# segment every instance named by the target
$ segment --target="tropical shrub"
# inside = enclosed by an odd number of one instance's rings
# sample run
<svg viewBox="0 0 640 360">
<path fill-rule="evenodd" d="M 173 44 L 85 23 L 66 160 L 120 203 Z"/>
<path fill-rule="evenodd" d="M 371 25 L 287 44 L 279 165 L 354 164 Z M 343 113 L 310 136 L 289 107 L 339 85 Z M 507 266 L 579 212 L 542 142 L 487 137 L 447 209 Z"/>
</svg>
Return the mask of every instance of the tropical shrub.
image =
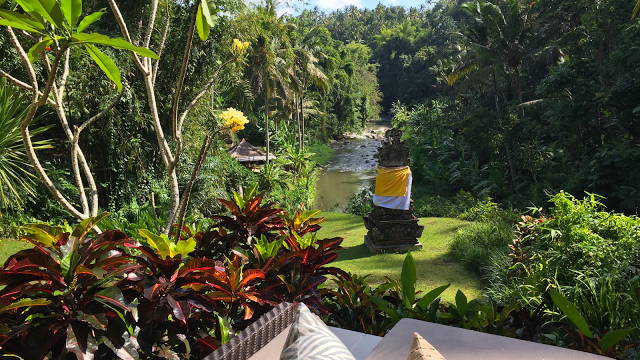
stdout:
<svg viewBox="0 0 640 360">
<path fill-rule="evenodd" d="M 195 236 L 199 243 L 194 256 L 205 256 L 209 258 L 219 260 L 232 249 L 238 247 L 245 249 L 249 249 L 254 238 L 265 236 L 271 241 L 278 235 L 278 231 L 286 229 L 278 215 L 282 214 L 282 209 L 275 207 L 272 202 L 262 204 L 265 193 L 257 194 L 257 184 L 247 191 L 241 187 L 238 192 L 234 192 L 234 201 L 223 199 L 217 199 L 230 211 L 230 215 L 215 215 L 210 218 L 216 221 L 209 230 Z"/>
<path fill-rule="evenodd" d="M 636 306 L 635 324 L 626 324 L 627 326 L 620 328 L 608 328 L 605 330 L 594 333 L 585 317 L 578 308 L 565 297 L 556 290 L 552 288 L 550 295 L 554 304 L 561 312 L 565 316 L 561 325 L 563 329 L 566 333 L 555 335 L 558 342 L 563 334 L 567 340 L 562 340 L 571 347 L 588 352 L 593 352 L 611 357 L 615 357 L 619 354 L 628 350 L 637 345 L 637 343 L 623 342 L 632 332 L 638 332 L 638 328 L 632 326 L 637 324 L 638 317 L 637 312 L 637 293 L 635 297 L 636 302 L 631 302 L 631 306 Z M 598 312 L 588 301 L 583 308 L 590 310 L 591 315 L 604 315 L 608 313 L 604 312 Z M 612 309 L 615 311 L 610 312 L 607 317 L 615 318 L 626 313 L 620 309 Z M 615 297 L 609 299 L 617 302 L 617 296 L 620 295 L 613 292 L 608 292 L 613 288 L 609 287 L 609 291 L 603 289 L 602 295 L 607 292 Z M 622 342 L 619 349 L 615 347 Z M 583 302 L 588 299 L 582 298 Z"/>
<path fill-rule="evenodd" d="M 607 279 L 617 276 L 631 267 L 635 267 L 640 261 L 640 236 L 637 230 L 640 225 L 640 221 L 634 216 L 627 216 L 603 211 L 603 206 L 598 200 L 598 195 L 590 195 L 579 201 L 567 193 L 561 192 L 550 198 L 554 206 L 550 210 L 551 216 L 523 216 L 522 221 L 517 224 L 514 238 L 508 247 L 510 260 L 506 262 L 496 261 L 496 265 L 507 270 L 505 280 L 511 281 L 515 287 L 525 283 L 532 277 L 550 279 L 545 282 L 556 288 L 561 287 L 576 288 L 578 292 L 587 289 L 586 282 L 578 279 Z"/>
<path fill-rule="evenodd" d="M 345 213 L 361 216 L 367 215 L 373 208 L 373 187 L 371 186 L 358 192 L 354 192 L 349 195 L 347 204 L 345 209 Z"/>
<path fill-rule="evenodd" d="M 539 313 L 548 325 L 539 330 L 539 334 L 552 343 L 609 356 L 619 356 L 638 344 L 633 339 L 640 337 L 639 323 L 640 319 L 637 265 L 640 261 L 638 228 L 640 223 L 637 217 L 606 212 L 597 195 L 590 194 L 581 201 L 563 191 L 550 198 L 553 205 L 548 214 L 540 216 L 540 210 L 534 209 L 534 216 L 522 216 L 522 221 L 516 225 L 515 236 L 508 248 L 508 255 L 492 255 L 483 275 L 489 284 L 486 294 L 502 304 L 515 300 L 519 301 L 529 311 Z"/>
<path fill-rule="evenodd" d="M 95 237 L 87 237 L 90 230 L 109 214 L 104 213 L 97 217 L 85 220 L 72 230 L 40 224 L 31 224 L 26 227 L 28 234 L 22 237 L 33 244 L 35 248 L 23 250 L 11 256 L 0 270 L 0 285 L 4 286 L 0 293 L 2 301 L 0 311 L 0 344 L 5 354 L 13 354 L 25 359 L 41 359 L 50 354 L 50 358 L 65 358 L 67 353 L 73 353 L 79 358 L 102 356 L 111 352 L 120 358 L 137 357 L 137 342 L 132 338 L 133 309 L 120 290 L 120 283 L 130 274 L 142 266 L 133 262 L 123 248 L 130 241 L 121 231 L 108 231 Z"/>
<path fill-rule="evenodd" d="M 9 258 L 0 271 L 0 341 L 3 351 L 26 359 L 37 358 L 64 359 L 71 351 L 79 357 L 135 359 L 165 357 L 204 357 L 229 339 L 232 332 L 241 331 L 280 302 L 304 302 L 321 314 L 327 312 L 321 301 L 320 287 L 332 275 L 346 282 L 350 275 L 329 265 L 336 259 L 342 238 L 318 239 L 316 234 L 324 218 L 314 218 L 318 211 L 296 211 L 292 216 L 271 204 L 261 204 L 263 194 L 257 194 L 256 187 L 249 191 L 236 193 L 234 201 L 219 200 L 233 211 L 233 216 L 214 215 L 215 225 L 203 231 L 199 225 L 185 225 L 177 235 L 179 240 L 141 227 L 135 240 L 118 230 L 110 230 L 92 237 L 90 233 L 109 213 L 85 220 L 74 229 L 33 223 L 24 229 L 29 233 L 23 237 L 36 248 L 21 251 Z"/>
</svg>

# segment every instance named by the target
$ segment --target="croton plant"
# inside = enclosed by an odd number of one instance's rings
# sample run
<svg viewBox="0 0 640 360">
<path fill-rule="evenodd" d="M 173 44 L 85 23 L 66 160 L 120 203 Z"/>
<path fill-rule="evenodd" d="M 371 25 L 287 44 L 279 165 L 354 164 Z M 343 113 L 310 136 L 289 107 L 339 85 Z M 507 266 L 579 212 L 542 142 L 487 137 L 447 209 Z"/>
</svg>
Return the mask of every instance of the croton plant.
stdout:
<svg viewBox="0 0 640 360">
<path fill-rule="evenodd" d="M 324 218 L 313 218 L 318 212 L 296 211 L 292 216 L 268 203 L 262 204 L 264 193 L 258 194 L 255 188 L 234 193 L 234 201 L 219 199 L 230 211 L 230 215 L 213 216 L 218 222 L 205 231 L 195 232 L 186 227 L 180 230 L 179 240 L 140 229 L 141 241 L 134 240 L 118 229 L 96 234 L 91 230 L 109 213 L 85 220 L 72 229 L 67 225 L 59 227 L 42 224 L 26 224 L 23 240 L 31 243 L 33 248 L 21 251 L 10 257 L 0 269 L 0 348 L 4 354 L 12 354 L 24 359 L 101 359 L 200 358 L 206 356 L 280 302 L 304 302 L 321 313 L 326 311 L 321 304 L 318 288 L 331 275 L 344 279 L 350 277 L 339 269 L 327 266 L 336 259 L 342 238 L 318 239 L 316 234 Z"/>
</svg>

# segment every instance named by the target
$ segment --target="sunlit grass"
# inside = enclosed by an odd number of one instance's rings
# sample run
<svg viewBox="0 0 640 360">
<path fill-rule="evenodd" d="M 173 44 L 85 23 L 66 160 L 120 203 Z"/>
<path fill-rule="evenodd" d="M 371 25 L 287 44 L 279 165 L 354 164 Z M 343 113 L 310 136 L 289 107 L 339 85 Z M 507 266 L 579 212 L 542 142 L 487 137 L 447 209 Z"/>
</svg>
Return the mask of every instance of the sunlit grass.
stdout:
<svg viewBox="0 0 640 360">
<path fill-rule="evenodd" d="M 420 241 L 423 245 L 423 250 L 413 252 L 417 274 L 417 289 L 425 292 L 439 286 L 450 283 L 450 287 L 443 295 L 444 301 L 453 301 L 458 290 L 462 290 L 468 298 L 478 298 L 481 294 L 481 284 L 478 276 L 466 270 L 462 264 L 455 261 L 447 252 L 447 244 L 451 242 L 456 231 L 460 228 L 470 224 L 466 222 L 447 218 L 420 218 L 420 224 L 426 226 Z M 319 238 L 340 236 L 345 239 L 342 245 L 344 249 L 339 251 L 338 261 L 331 265 L 352 273 L 356 273 L 361 275 L 370 274 L 368 281 L 373 287 L 384 281 L 383 276 L 388 276 L 392 278 L 399 278 L 405 254 L 397 253 L 388 253 L 372 255 L 364 244 L 364 236 L 366 232 L 363 222 L 362 217 L 347 214 L 324 212 L 320 214 L 326 218 L 319 233 Z"/>
<path fill-rule="evenodd" d="M 32 247 L 31 245 L 25 242 L 11 239 L 0 239 L 0 265 L 4 263 L 8 257 L 21 250 Z"/>
</svg>

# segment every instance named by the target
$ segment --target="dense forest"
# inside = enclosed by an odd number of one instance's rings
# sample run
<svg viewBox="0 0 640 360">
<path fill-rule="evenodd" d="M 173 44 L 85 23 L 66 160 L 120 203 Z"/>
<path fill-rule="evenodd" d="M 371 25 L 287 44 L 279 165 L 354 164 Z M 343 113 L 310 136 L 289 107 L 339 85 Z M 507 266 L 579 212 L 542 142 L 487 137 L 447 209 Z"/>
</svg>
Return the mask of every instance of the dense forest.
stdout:
<svg viewBox="0 0 640 360">
<path fill-rule="evenodd" d="M 626 1 L 589 2 L 544 0 L 535 2 L 505 1 L 438 2 L 418 8 L 388 7 L 382 6 L 365 10 L 349 7 L 326 16 L 315 11 L 306 12 L 300 17 L 313 19 L 309 23 L 325 25 L 336 39 L 349 43 L 365 44 L 373 51 L 369 63 L 377 65 L 383 108 L 395 116 L 395 125 L 404 127 L 413 149 L 413 171 L 420 184 L 432 195 L 450 196 L 461 189 L 477 195 L 487 194 L 503 203 L 510 203 L 522 208 L 533 205 L 544 206 L 550 193 L 564 190 L 579 196 L 584 192 L 597 193 L 607 197 L 604 201 L 612 210 L 635 214 L 640 197 L 637 163 L 640 152 L 637 130 L 640 118 L 640 69 L 637 65 L 640 54 L 640 23 L 631 20 L 634 4 Z"/>
<path fill-rule="evenodd" d="M 120 2 L 123 17 L 134 45 L 145 45 L 162 54 L 152 74 L 156 108 L 151 112 L 143 75 L 134 57 L 119 48 L 101 48 L 119 69 L 123 89 L 119 95 L 118 87 L 85 50 L 71 48 L 59 108 L 40 106 L 32 132 L 41 164 L 52 182 L 45 187 L 25 164 L 19 124 L 30 103 L 24 82 L 29 77 L 7 31 L 0 32 L 0 67 L 3 77 L 3 138 L 0 147 L 1 212 L 4 230 L 32 218 L 69 218 L 69 211 L 49 194 L 53 186 L 78 209 L 86 204 L 77 184 L 87 188 L 99 209 L 107 209 L 129 221 L 150 221 L 149 210 L 153 204 L 162 217 L 178 208 L 175 192 L 190 189 L 189 216 L 209 215 L 220 209 L 214 198 L 227 196 L 241 185 L 256 184 L 289 211 L 312 201 L 317 170 L 309 154 L 324 150 L 328 141 L 347 132 L 361 130 L 368 119 L 391 116 L 394 126 L 403 128 L 411 147 L 416 197 L 451 198 L 463 191 L 479 198 L 490 197 L 507 207 L 545 206 L 549 194 L 563 189 L 579 197 L 584 192 L 601 194 L 608 208 L 634 215 L 640 198 L 638 125 L 640 118 L 640 21 L 632 19 L 634 3 L 617 0 L 600 2 L 541 0 L 537 2 L 472 0 L 428 2 L 418 8 L 379 5 L 372 10 L 350 6 L 328 14 L 315 9 L 279 16 L 277 0 L 251 4 L 230 0 L 210 3 L 212 18 L 204 31 L 184 1 L 165 1 L 155 6 L 139 2 Z M 250 172 L 225 154 L 226 147 L 243 139 L 283 156 L 257 173 Z M 61 115 L 72 129 L 81 125 L 112 102 L 116 104 L 77 139 L 95 180 L 95 190 L 74 175 L 73 145 L 60 122 Z M 168 182 L 157 127 L 170 129 L 174 116 L 187 107 L 185 130 L 170 132 L 161 140 L 178 149 L 174 180 Z M 220 128 L 221 113 L 230 107 L 242 111 L 250 122 L 239 132 L 220 129 L 221 136 L 212 136 L 209 130 Z M 107 10 L 91 24 L 91 31 L 115 38 L 123 36 L 116 17 Z M 84 0 L 83 14 L 110 8 L 110 0 Z M 22 30 L 15 39 L 27 50 L 37 39 Z M 48 69 L 40 60 L 32 65 L 43 86 Z M 146 20 L 152 10 L 158 12 L 155 30 L 146 33 Z M 211 136 L 213 146 L 201 164 L 198 156 Z M 16 9 L 16 1 L 1 3 L 0 9 Z"/>
</svg>

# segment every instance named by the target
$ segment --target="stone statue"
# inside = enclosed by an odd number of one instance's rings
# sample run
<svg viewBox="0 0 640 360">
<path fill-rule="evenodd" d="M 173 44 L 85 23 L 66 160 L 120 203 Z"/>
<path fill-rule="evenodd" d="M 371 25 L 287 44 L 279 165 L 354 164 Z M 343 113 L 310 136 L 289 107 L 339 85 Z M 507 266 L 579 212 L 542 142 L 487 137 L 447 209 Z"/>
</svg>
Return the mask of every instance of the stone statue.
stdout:
<svg viewBox="0 0 640 360">
<path fill-rule="evenodd" d="M 410 162 L 409 153 L 410 149 L 406 142 L 401 140 L 402 131 L 398 129 L 390 129 L 385 133 L 385 137 L 375 156 L 378 160 L 378 174 L 373 209 L 368 215 L 364 216 L 364 222 L 368 232 L 365 236 L 365 244 L 372 253 L 383 252 L 411 251 L 422 249 L 422 244 L 418 241 L 425 227 L 418 224 L 418 220 L 413 214 L 415 210 L 411 200 L 411 176 L 409 166 Z M 380 183 L 383 179 L 380 174 L 393 173 L 393 180 L 405 181 L 406 190 L 403 197 L 401 192 L 397 192 L 397 187 L 385 194 L 389 187 L 383 188 Z"/>
</svg>

